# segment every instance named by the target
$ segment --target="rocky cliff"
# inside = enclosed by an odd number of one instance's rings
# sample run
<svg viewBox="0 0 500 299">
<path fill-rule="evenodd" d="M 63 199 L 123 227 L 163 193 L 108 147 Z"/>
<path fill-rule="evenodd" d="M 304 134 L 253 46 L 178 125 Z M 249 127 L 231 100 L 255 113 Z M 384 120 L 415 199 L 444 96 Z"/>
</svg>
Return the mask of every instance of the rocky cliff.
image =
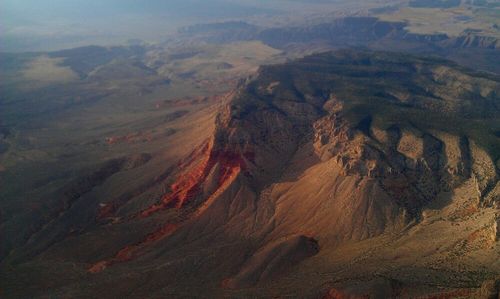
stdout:
<svg viewBox="0 0 500 299">
<path fill-rule="evenodd" d="M 227 260 L 225 276 L 220 283 L 225 290 L 255 287 L 294 273 L 298 267 L 316 256 L 327 256 L 345 244 L 375 239 L 379 236 L 397 235 L 429 222 L 428 207 L 443 201 L 463 206 L 440 216 L 456 219 L 489 213 L 482 218 L 488 224 L 467 238 L 473 244 L 477 238 L 487 238 L 490 249 L 498 246 L 496 229 L 498 197 L 498 138 L 494 133 L 498 128 L 499 97 L 500 87 L 498 77 L 474 73 L 446 61 L 389 53 L 373 53 L 343 51 L 310 56 L 290 64 L 262 67 L 255 77 L 241 83 L 217 117 L 215 133 L 194 158 L 196 166 L 182 175 L 162 204 L 154 206 L 142 215 L 148 217 L 163 209 L 186 207 L 194 209 L 190 217 L 164 239 L 145 252 L 174 247 L 178 244 L 220 244 L 235 243 L 246 247 L 243 256 L 235 253 Z M 462 193 L 468 195 L 466 203 L 456 198 Z M 461 242 L 453 237 L 442 242 Z M 499 271 L 493 264 L 488 271 Z"/>
</svg>

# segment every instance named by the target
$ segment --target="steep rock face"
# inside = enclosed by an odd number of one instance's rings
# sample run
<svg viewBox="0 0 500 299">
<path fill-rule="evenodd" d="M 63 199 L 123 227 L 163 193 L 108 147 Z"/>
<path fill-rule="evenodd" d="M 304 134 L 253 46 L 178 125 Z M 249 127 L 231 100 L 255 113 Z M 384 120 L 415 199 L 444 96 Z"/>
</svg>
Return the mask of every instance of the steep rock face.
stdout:
<svg viewBox="0 0 500 299">
<path fill-rule="evenodd" d="M 451 46 L 461 48 L 480 48 L 495 49 L 499 49 L 500 45 L 500 41 L 495 37 L 475 35 L 471 34 L 467 34 L 451 39 L 446 43 Z"/>
<path fill-rule="evenodd" d="M 489 154 L 468 137 L 467 118 L 492 120 L 498 111 L 498 79 L 493 77 L 477 77 L 446 62 L 380 53 L 373 55 L 360 52 L 338 52 L 309 57 L 293 64 L 263 67 L 257 76 L 240 87 L 218 119 L 218 124 L 210 154 L 214 159 L 208 171 L 219 161 L 227 165 L 226 156 L 244 170 L 239 176 L 257 196 L 268 198 L 255 202 L 255 209 L 260 213 L 259 203 L 266 201 L 275 208 L 273 214 L 266 215 L 282 226 L 289 221 L 296 223 L 285 230 L 272 228 L 275 224 L 264 225 L 262 230 L 296 233 L 305 228 L 308 221 L 319 231 L 341 232 L 343 236 L 365 238 L 382 232 L 388 227 L 401 226 L 412 218 L 418 218 L 420 209 L 442 192 L 450 191 L 472 175 L 476 177 L 479 195 L 492 198 L 498 172 Z M 458 121 L 463 128 L 440 126 L 442 120 Z M 324 217 L 323 213 L 331 215 L 339 213 L 338 218 L 319 228 L 318 224 L 335 217 Z M 303 217 L 304 211 L 321 211 L 317 217 Z M 327 212 L 317 207 L 322 203 L 332 205 Z M 366 229 L 362 223 L 370 220 L 375 226 Z M 263 214 L 270 213 L 267 208 L 262 208 Z M 488 140 L 494 144 L 494 137 L 488 136 Z M 280 208 L 288 210 L 280 216 Z M 425 119 L 418 119 L 422 113 L 426 114 Z M 411 114 L 411 119 L 401 118 Z M 361 221 L 357 225 L 350 221 Z"/>
<path fill-rule="evenodd" d="M 498 82 L 489 78 L 475 78 L 451 66 L 434 65 L 432 60 L 418 60 L 407 64 L 384 55 L 371 57 L 358 53 L 338 53 L 330 56 L 324 55 L 307 58 L 290 67 L 276 66 L 263 69 L 255 80 L 251 82 L 235 96 L 224 116 L 224 125 L 218 134 L 218 141 L 225 147 L 235 148 L 240 152 L 251 152 L 255 154 L 250 167 L 252 179 L 258 187 L 265 187 L 267 182 L 286 175 L 286 169 L 295 157 L 310 150 L 308 154 L 316 158 L 317 162 L 325 162 L 333 159 L 344 176 L 359 176 L 378 180 L 380 186 L 404 207 L 413 211 L 431 200 L 441 191 L 450 190 L 473 173 L 478 177 L 478 187 L 482 195 L 494 187 L 497 170 L 489 154 L 458 132 L 449 133 L 429 130 L 423 122 L 417 124 L 398 119 L 405 110 L 426 111 L 431 115 L 444 113 L 444 117 L 481 117 L 492 119 L 498 110 Z M 394 105 L 397 109 L 385 112 L 377 109 Z M 386 122 L 384 130 L 371 123 L 376 122 Z M 307 73 L 315 64 L 321 71 Z M 344 73 L 345 63 L 351 63 L 352 68 Z M 358 89 L 349 94 L 350 88 Z M 372 82 L 366 82 L 372 76 Z"/>
<path fill-rule="evenodd" d="M 287 64 L 262 67 L 256 76 L 241 83 L 237 90 L 228 96 L 217 118 L 213 135 L 179 163 L 178 175 L 160 201 L 134 215 L 134 219 L 153 219 L 174 208 L 184 215 L 175 221 L 164 223 L 138 243 L 128 245 L 109 258 L 92 264 L 88 272 L 98 273 L 115 264 L 167 256 L 183 248 L 214 248 L 229 243 L 246 249 L 231 253 L 221 266 L 223 270 L 205 270 L 217 277 L 223 276 L 218 283 L 229 289 L 252 287 L 287 274 L 317 255 L 331 251 L 343 244 L 369 239 L 387 233 L 397 234 L 413 223 L 418 223 L 426 218 L 422 211 L 439 197 L 449 197 L 466 183 L 474 188 L 468 191 L 474 197 L 453 217 L 466 217 L 484 207 L 492 207 L 498 205 L 497 139 L 500 81 L 497 77 L 472 73 L 446 61 L 386 53 L 342 51 L 315 55 Z M 488 240 L 488 247 L 494 246 L 497 238 L 496 225 L 489 225 L 487 230 L 472 234 L 467 242 L 473 249 L 481 245 L 476 240 Z M 490 129 L 478 134 L 487 125 Z"/>
<path fill-rule="evenodd" d="M 371 46 L 380 42 L 394 41 L 398 43 L 397 47 L 413 49 L 421 49 L 438 53 L 442 50 L 451 51 L 455 49 L 481 49 L 498 50 L 499 42 L 497 38 L 490 36 L 484 36 L 472 33 L 464 33 L 458 36 L 449 36 L 443 33 L 429 34 L 412 33 L 406 29 L 407 23 L 384 21 L 374 17 L 359 16 L 355 17 L 349 17 L 337 18 L 327 22 L 297 27 L 284 27 L 264 28 L 241 22 L 227 22 L 211 24 L 196 25 L 181 30 L 180 34 L 189 34 L 210 43 L 222 43 L 238 41 L 259 40 L 270 46 L 281 49 L 285 49 L 294 44 L 321 42 L 325 42 L 331 45 L 344 47 L 348 45 L 353 46 Z"/>
<path fill-rule="evenodd" d="M 280 28 L 263 30 L 258 36 L 260 40 L 274 47 L 282 47 L 289 43 L 299 43 L 326 40 L 337 45 L 360 45 L 369 43 L 396 33 L 404 29 L 404 23 L 400 22 L 389 22 L 381 21 L 373 17 L 347 17 L 334 20 L 332 22 L 315 25 L 308 27 L 286 28 Z"/>
<path fill-rule="evenodd" d="M 258 282 L 262 272 L 262 260 L 267 260 L 266 248 L 278 240 L 298 235 L 309 236 L 317 240 L 322 251 L 348 241 L 364 240 L 384 233 L 400 231 L 410 223 L 422 219 L 421 211 L 439 196 L 452 191 L 472 179 L 479 199 L 473 208 L 477 210 L 481 202 L 490 207 L 498 203 L 498 170 L 494 164 L 497 142 L 491 130 L 484 133 L 480 144 L 474 140 L 477 127 L 487 124 L 497 128 L 499 81 L 497 77 L 474 74 L 445 61 L 384 53 L 341 51 L 311 56 L 290 64 L 263 67 L 254 78 L 242 83 L 217 118 L 217 127 L 213 140 L 205 156 L 211 162 L 204 164 L 202 174 L 195 179 L 202 190 L 216 190 L 198 196 L 199 206 L 193 217 L 173 236 L 173 240 L 194 241 L 200 235 L 222 235 L 228 238 L 251 240 L 252 256 L 242 266 L 233 268 L 234 273 L 226 283 L 229 287 L 248 286 Z M 230 174 L 231 179 L 213 189 L 212 172 Z"/>
<path fill-rule="evenodd" d="M 498 144 L 500 79 L 495 76 L 475 73 L 444 60 L 380 52 L 341 51 L 320 54 L 282 65 L 266 66 L 225 98 L 213 125 L 212 116 L 202 125 L 208 127 L 186 148 L 193 149 L 167 172 L 148 184 L 162 185 L 157 197 L 141 197 L 141 204 L 122 210 L 127 198 L 96 206 L 95 214 L 85 218 L 99 226 L 98 237 L 90 233 L 70 239 L 63 250 L 45 253 L 53 258 L 68 248 L 90 248 L 96 252 L 78 260 L 82 273 L 74 276 L 97 288 L 78 290 L 80 297 L 96 297 L 100 290 L 110 291 L 118 281 L 122 283 L 114 294 L 134 293 L 132 297 L 145 297 L 158 290 L 157 297 L 222 297 L 227 294 L 238 297 L 240 290 L 271 289 L 262 296 L 276 295 L 271 284 L 281 279 L 281 290 L 294 286 L 300 297 L 318 295 L 326 298 L 361 297 L 380 291 L 382 298 L 396 294 L 402 289 L 399 283 L 390 279 L 375 280 L 374 273 L 397 279 L 400 273 L 411 274 L 410 284 L 417 274 L 424 283 L 436 264 L 427 264 L 429 256 L 437 255 L 437 261 L 454 266 L 465 251 L 475 255 L 493 272 L 499 268 L 489 264 L 491 252 L 498 248 L 499 160 Z M 115 227 L 126 227 L 128 236 L 112 247 L 94 248 L 95 240 L 110 235 Z M 148 155 L 140 155 L 119 162 L 116 169 L 133 168 L 150 161 Z M 455 273 L 445 268 L 441 274 L 456 280 Z M 333 281 L 338 275 L 359 281 Z M 424 270 L 411 268 L 419 260 Z M 457 228 L 459 221 L 472 229 Z M 75 294 L 65 289 L 56 294 Z M 135 283 L 123 285 L 124 279 Z"/>
<path fill-rule="evenodd" d="M 244 23 L 233 22 L 199 25 L 188 28 L 184 31 L 190 34 L 189 38 L 211 43 L 228 43 L 238 41 L 258 40 L 270 46 L 301 57 L 309 53 L 333 49 L 349 47 L 361 47 L 376 50 L 384 50 L 431 54 L 456 61 L 465 66 L 496 73 L 500 72 L 497 61 L 499 42 L 497 37 L 481 35 L 483 33 L 465 31 L 456 37 L 441 33 L 424 34 L 411 32 L 407 29 L 408 23 L 384 21 L 375 17 L 350 16 L 294 27 L 277 27 L 265 28 Z"/>
</svg>

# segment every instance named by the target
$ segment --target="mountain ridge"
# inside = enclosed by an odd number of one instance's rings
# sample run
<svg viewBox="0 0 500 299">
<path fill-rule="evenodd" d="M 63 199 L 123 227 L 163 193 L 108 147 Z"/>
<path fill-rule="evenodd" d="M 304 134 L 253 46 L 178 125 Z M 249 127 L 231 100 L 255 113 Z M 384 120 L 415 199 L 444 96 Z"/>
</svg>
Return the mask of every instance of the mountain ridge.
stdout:
<svg viewBox="0 0 500 299">
<path fill-rule="evenodd" d="M 471 294 L 478 291 L 483 283 L 498 276 L 499 221 L 498 206 L 500 197 L 498 143 L 500 78 L 496 75 L 477 72 L 442 59 L 384 52 L 343 50 L 312 55 L 283 64 L 264 66 L 251 78 L 241 81 L 236 89 L 222 97 L 204 118 L 187 153 L 178 155 L 176 162 L 151 184 L 164 186 L 154 195 L 138 188 L 140 204 L 127 205 L 119 202 L 96 202 L 95 209 L 86 211 L 85 217 L 92 217 L 92 223 L 70 237 L 39 248 L 37 237 L 31 238 L 30 249 L 44 248 L 43 252 L 17 250 L 2 263 L 8 264 L 23 261 L 21 269 L 32 269 L 33 276 L 3 274 L 7 283 L 13 279 L 32 279 L 37 285 L 49 278 L 36 276 L 41 267 L 51 267 L 53 275 L 73 274 L 51 293 L 62 296 L 87 297 L 102 294 L 140 296 L 184 296 L 231 297 L 285 295 L 313 298 L 340 293 L 362 295 L 378 293 L 390 298 L 403 291 L 412 296 L 457 292 Z M 150 164 L 155 158 L 145 155 L 116 162 L 126 169 Z M 84 254 L 71 258 L 75 267 L 62 262 L 71 248 L 89 248 L 99 254 Z M 53 235 L 52 226 L 42 228 L 39 236 Z M 111 236 L 96 249 L 93 239 Z M 116 284 L 126 279 L 131 285 Z"/>
<path fill-rule="evenodd" d="M 479 197 L 475 211 L 498 204 L 498 193 L 491 189 L 498 185 L 498 171 L 487 153 L 466 137 L 453 137 L 445 132 L 431 133 L 412 127 L 390 126 L 388 132 L 374 127 L 363 118 L 359 125 L 343 118 L 343 110 L 347 100 L 338 100 L 346 94 L 311 90 L 311 86 L 291 87 L 295 83 L 304 81 L 293 76 L 313 77 L 304 72 L 311 65 L 338 68 L 337 72 L 329 70 L 332 74 L 341 74 L 353 80 L 360 76 L 376 81 L 377 75 L 369 71 L 371 65 L 384 70 L 380 77 L 387 78 L 405 71 L 412 74 L 415 70 L 408 61 L 420 66 L 418 73 L 428 77 L 437 62 L 404 55 L 395 58 L 393 53 L 372 53 L 352 51 L 339 51 L 310 56 L 288 65 L 263 67 L 253 79 L 242 85 L 231 97 L 226 107 L 218 117 L 215 137 L 208 145 L 207 162 L 201 162 L 203 175 L 189 174 L 183 176 L 198 179 L 196 192 L 186 198 L 194 203 L 204 199 L 195 213 L 172 238 L 189 243 L 190 235 L 221 234 L 226 238 L 247 238 L 258 247 L 236 275 L 221 282 L 224 287 L 233 288 L 252 287 L 261 281 L 282 275 L 304 260 L 324 250 L 331 250 L 346 241 L 359 241 L 376 237 L 389 232 L 396 233 L 415 226 L 424 218 L 420 213 L 440 194 L 457 188 L 470 179 L 475 182 Z M 322 78 L 316 80 L 334 85 L 336 80 Z M 363 74 L 352 70 L 356 66 L 365 66 Z M 462 163 L 450 158 L 458 154 L 460 160 L 471 159 Z M 439 159 L 439 155 L 447 157 L 449 165 Z M 209 187 L 212 180 L 218 181 L 217 187 Z M 460 109 L 451 109 L 449 113 L 461 113 Z M 350 67 L 346 73 L 342 72 L 344 64 Z M 317 97 L 306 94 L 304 90 L 312 91 Z M 312 192 L 315 188 L 326 190 L 319 193 Z M 312 193 L 309 198 L 299 198 L 308 193 Z M 436 111 L 441 111 L 440 107 L 430 107 Z M 338 190 L 331 195 L 327 195 L 330 190 Z M 417 100 L 413 105 L 422 105 Z M 321 205 L 332 205 L 321 209 Z M 376 90 L 366 87 L 376 94 Z"/>
</svg>

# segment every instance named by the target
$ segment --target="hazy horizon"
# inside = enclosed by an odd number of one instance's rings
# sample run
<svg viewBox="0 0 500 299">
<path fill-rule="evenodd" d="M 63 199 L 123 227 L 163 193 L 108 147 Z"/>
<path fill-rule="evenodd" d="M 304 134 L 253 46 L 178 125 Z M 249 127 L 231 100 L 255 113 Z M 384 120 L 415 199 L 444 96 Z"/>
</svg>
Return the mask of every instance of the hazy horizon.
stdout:
<svg viewBox="0 0 500 299">
<path fill-rule="evenodd" d="M 126 0 L 122 1 L 114 0 L 104 2 L 95 0 L 44 0 L 40 1 L 28 0 L 21 1 L 5 0 L 0 3 L 0 51 L 7 52 L 46 51 L 91 44 L 98 44 L 102 45 L 122 43 L 130 39 L 139 39 L 147 41 L 161 41 L 180 27 L 201 22 L 209 22 L 233 18 L 242 18 L 258 14 L 271 12 L 271 9 L 261 8 L 244 1 L 213 0 L 209 1 L 193 0 L 175 0 L 167 1 L 153 0 L 146 3 L 135 0 Z"/>
<path fill-rule="evenodd" d="M 195 24 L 234 20 L 253 20 L 271 22 L 276 21 L 276 16 L 283 16 L 284 19 L 319 13 L 326 13 L 335 9 L 378 2 L 374 0 L 358 1 L 334 0 L 316 0 L 310 1 L 298 0 L 151 0 L 146 2 L 137 0 L 111 0 L 105 1 L 85 0 L 2 0 L 0 4 L 0 52 L 50 51 L 88 45 L 108 45 L 121 44 L 130 39 L 138 39 L 149 42 L 161 42 L 181 27 Z"/>
</svg>

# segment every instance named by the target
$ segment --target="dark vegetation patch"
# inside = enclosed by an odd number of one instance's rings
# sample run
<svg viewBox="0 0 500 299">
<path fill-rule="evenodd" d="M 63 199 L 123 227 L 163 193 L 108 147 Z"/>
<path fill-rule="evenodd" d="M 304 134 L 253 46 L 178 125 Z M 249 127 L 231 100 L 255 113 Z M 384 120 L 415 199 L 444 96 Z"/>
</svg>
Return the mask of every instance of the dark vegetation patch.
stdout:
<svg viewBox="0 0 500 299">
<path fill-rule="evenodd" d="M 500 78 L 496 75 L 480 73 L 459 66 L 454 63 L 441 58 L 429 57 L 419 57 L 399 53 L 352 51 L 347 50 L 313 55 L 284 66 L 269 66 L 262 69 L 256 86 L 263 86 L 282 77 L 280 87 L 294 92 L 276 89 L 277 97 L 300 100 L 295 94 L 309 94 L 324 95 L 332 94 L 344 103 L 343 115 L 357 125 L 361 131 L 368 132 L 367 127 L 370 122 L 381 128 L 387 128 L 395 124 L 411 127 L 416 127 L 424 131 L 437 130 L 449 132 L 457 135 L 470 137 L 483 147 L 495 159 L 500 158 L 500 142 L 493 132 L 500 131 L 500 120 L 494 116 L 499 114 L 499 98 L 492 96 L 483 97 L 477 93 L 453 91 L 443 82 L 435 82 L 432 78 L 432 70 L 437 66 L 447 66 L 465 74 L 479 79 L 492 80 L 500 85 Z M 388 90 L 405 90 L 412 96 L 402 103 L 388 94 Z M 295 84 L 291 90 L 287 82 L 290 75 L 301 84 Z M 455 97 L 462 99 L 457 107 L 454 101 Z M 253 87 L 253 92 L 258 94 L 258 88 Z"/>
</svg>

